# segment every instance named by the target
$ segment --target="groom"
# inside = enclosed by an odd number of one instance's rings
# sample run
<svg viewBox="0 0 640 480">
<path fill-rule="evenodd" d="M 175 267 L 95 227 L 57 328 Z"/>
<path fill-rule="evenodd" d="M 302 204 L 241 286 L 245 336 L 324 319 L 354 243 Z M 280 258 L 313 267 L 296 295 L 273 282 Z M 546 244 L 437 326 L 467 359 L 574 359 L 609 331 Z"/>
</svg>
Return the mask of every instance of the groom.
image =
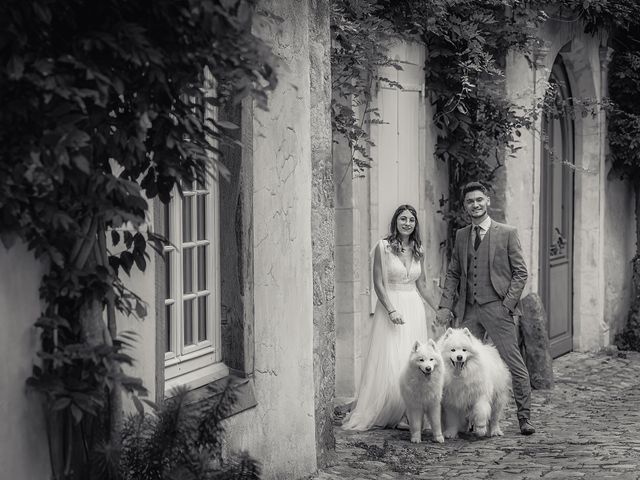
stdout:
<svg viewBox="0 0 640 480">
<path fill-rule="evenodd" d="M 436 319 L 439 324 L 444 325 L 449 321 L 453 310 L 462 327 L 466 327 L 481 340 L 487 332 L 511 372 L 514 393 L 520 430 L 524 436 L 536 432 L 529 420 L 530 414 L 531 392 L 529 375 L 518 347 L 514 315 L 521 315 L 520 298 L 527 279 L 527 270 L 515 227 L 495 222 L 489 217 L 487 209 L 491 203 L 487 190 L 479 181 L 466 184 L 462 192 L 465 209 L 473 223 L 457 231 L 451 260 L 448 269 Z"/>
</svg>

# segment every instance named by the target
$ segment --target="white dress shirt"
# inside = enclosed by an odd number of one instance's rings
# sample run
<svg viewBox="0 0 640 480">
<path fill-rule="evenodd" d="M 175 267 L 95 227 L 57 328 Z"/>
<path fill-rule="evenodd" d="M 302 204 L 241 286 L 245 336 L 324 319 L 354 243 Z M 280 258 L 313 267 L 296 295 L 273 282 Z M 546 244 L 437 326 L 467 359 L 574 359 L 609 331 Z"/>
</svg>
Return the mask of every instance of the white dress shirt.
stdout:
<svg viewBox="0 0 640 480">
<path fill-rule="evenodd" d="M 488 217 L 478 225 L 476 225 L 480 227 L 479 233 L 481 241 L 482 240 L 491 226 L 491 219 L 492 218 Z M 473 224 L 473 228 L 477 227 Z M 473 240 L 475 241 L 475 234 Z"/>
</svg>

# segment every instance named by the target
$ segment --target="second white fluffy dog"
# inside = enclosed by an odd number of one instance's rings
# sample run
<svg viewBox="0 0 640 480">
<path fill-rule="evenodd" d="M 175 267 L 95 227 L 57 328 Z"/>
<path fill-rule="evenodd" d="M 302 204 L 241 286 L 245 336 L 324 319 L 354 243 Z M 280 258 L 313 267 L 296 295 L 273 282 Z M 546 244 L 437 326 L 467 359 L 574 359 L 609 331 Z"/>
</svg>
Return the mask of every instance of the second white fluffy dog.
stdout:
<svg viewBox="0 0 640 480">
<path fill-rule="evenodd" d="M 411 351 L 409 361 L 400 379 L 400 390 L 406 406 L 406 413 L 410 428 L 411 442 L 420 444 L 424 415 L 429 419 L 434 442 L 444 443 L 441 427 L 441 400 L 443 388 L 444 375 L 442 358 L 435 342 L 431 338 L 426 344 L 416 341 Z"/>
<path fill-rule="evenodd" d="M 446 371 L 442 402 L 444 431 L 445 438 L 457 438 L 459 432 L 465 432 L 471 423 L 477 436 L 494 436 L 503 434 L 500 424 L 503 409 L 509 399 L 510 374 L 507 367 L 494 346 L 484 344 L 466 328 L 460 329 L 449 328 L 439 340 L 438 345 L 445 361 Z"/>
</svg>

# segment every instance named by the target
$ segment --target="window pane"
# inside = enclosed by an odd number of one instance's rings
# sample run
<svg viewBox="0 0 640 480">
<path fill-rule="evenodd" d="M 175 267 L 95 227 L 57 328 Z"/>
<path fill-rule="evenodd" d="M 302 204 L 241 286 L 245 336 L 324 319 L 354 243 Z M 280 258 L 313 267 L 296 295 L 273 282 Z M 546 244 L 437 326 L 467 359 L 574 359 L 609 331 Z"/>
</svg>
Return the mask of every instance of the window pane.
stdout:
<svg viewBox="0 0 640 480">
<path fill-rule="evenodd" d="M 193 290 L 193 248 L 183 248 L 183 293 L 191 293 Z"/>
<path fill-rule="evenodd" d="M 206 239 L 206 195 L 197 195 L 197 239 L 202 240 Z"/>
<path fill-rule="evenodd" d="M 170 208 L 169 204 L 163 204 L 163 217 L 164 221 L 163 230 L 164 235 L 168 240 L 170 237 Z"/>
<path fill-rule="evenodd" d="M 172 298 L 171 295 L 171 253 L 170 251 L 165 253 L 164 261 L 165 275 L 165 299 L 169 299 Z"/>
<path fill-rule="evenodd" d="M 198 260 L 197 258 L 198 278 L 197 285 L 198 291 L 207 290 L 207 246 L 203 245 L 198 247 Z"/>
<path fill-rule="evenodd" d="M 189 300 L 184 300 L 184 309 L 183 313 L 184 317 L 184 346 L 190 345 L 194 343 L 193 340 L 193 299 Z"/>
<path fill-rule="evenodd" d="M 198 340 L 203 341 L 208 338 L 207 325 L 207 305 L 208 295 L 203 297 L 198 297 Z"/>
<path fill-rule="evenodd" d="M 187 197 L 183 198 L 182 207 L 183 207 L 182 212 L 183 216 L 182 221 L 182 226 L 183 230 L 182 234 L 183 238 L 183 242 L 188 242 L 192 241 L 192 228 L 193 230 L 192 222 L 192 203 L 193 199 L 192 195 Z"/>
<path fill-rule="evenodd" d="M 171 313 L 173 305 L 166 305 L 165 308 L 165 352 L 169 352 L 172 351 L 171 344 L 172 346 L 172 340 L 171 335 L 172 337 L 171 322 Z"/>
<path fill-rule="evenodd" d="M 198 180 L 197 183 L 197 189 L 200 190 L 205 190 L 208 182 L 207 181 L 207 173 L 205 173 L 203 177 L 200 179 L 203 181 Z"/>
<path fill-rule="evenodd" d="M 183 192 L 186 192 L 193 191 L 193 182 L 189 182 L 185 180 L 185 181 L 182 182 L 182 186 Z"/>
</svg>

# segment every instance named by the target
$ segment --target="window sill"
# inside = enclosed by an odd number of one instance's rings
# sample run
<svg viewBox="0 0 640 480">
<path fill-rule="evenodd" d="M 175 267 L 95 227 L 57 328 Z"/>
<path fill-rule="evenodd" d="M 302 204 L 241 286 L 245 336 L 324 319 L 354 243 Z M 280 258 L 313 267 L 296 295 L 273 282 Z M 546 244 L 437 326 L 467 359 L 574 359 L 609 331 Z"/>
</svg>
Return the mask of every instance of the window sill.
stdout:
<svg viewBox="0 0 640 480">
<path fill-rule="evenodd" d="M 186 385 L 189 390 L 194 390 L 200 387 L 211 384 L 218 380 L 229 376 L 229 369 L 223 362 L 211 363 L 214 359 L 210 355 L 205 355 L 198 358 L 190 360 L 186 362 L 179 362 L 165 367 L 165 398 L 171 397 L 173 389 L 178 386 Z M 200 367 L 195 369 L 193 367 Z"/>
<path fill-rule="evenodd" d="M 244 378 L 231 374 L 201 387 L 191 390 L 187 396 L 186 404 L 198 408 L 205 407 L 214 402 L 218 401 L 227 383 L 230 381 L 236 390 L 236 400 L 225 417 L 228 418 L 248 409 L 255 407 L 257 403 L 254 390 L 254 383 L 251 378 Z"/>
</svg>

